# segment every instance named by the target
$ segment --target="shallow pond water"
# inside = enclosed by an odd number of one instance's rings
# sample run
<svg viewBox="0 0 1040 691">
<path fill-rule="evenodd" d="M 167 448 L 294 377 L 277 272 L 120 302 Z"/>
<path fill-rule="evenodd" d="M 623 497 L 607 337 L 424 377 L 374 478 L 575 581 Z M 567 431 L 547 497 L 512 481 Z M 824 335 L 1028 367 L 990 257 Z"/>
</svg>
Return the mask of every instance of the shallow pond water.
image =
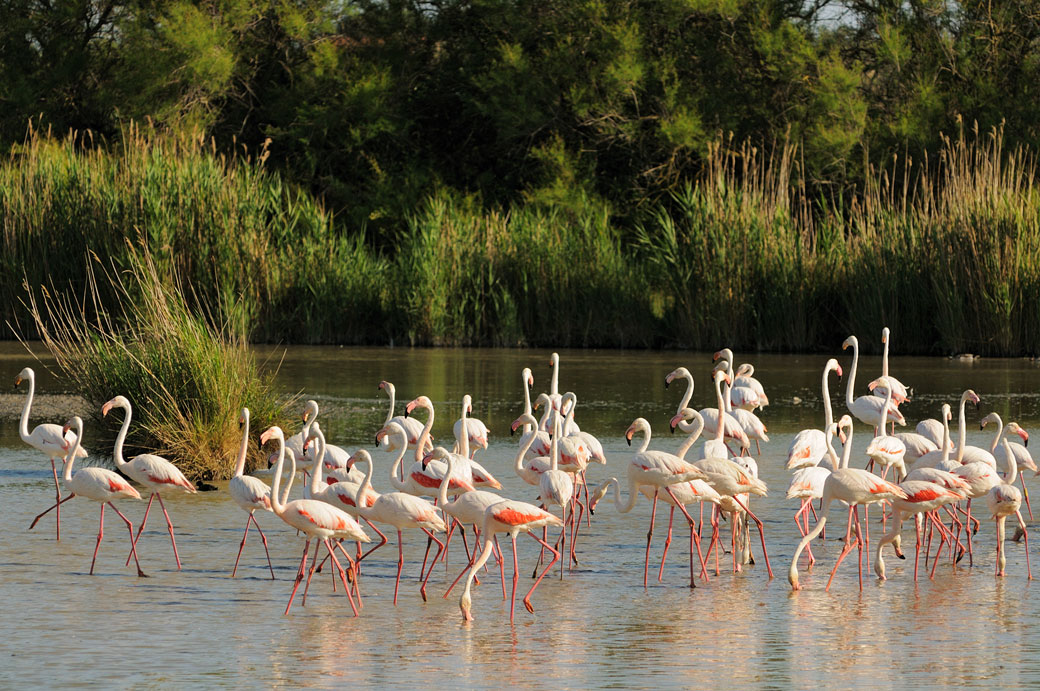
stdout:
<svg viewBox="0 0 1040 691">
<path fill-rule="evenodd" d="M 262 547 L 251 530 L 236 580 L 229 577 L 246 517 L 221 490 L 168 500 L 184 570 L 176 571 L 161 514 L 153 511 L 138 548 L 148 579 L 138 579 L 123 564 L 128 548 L 125 528 L 108 513 L 95 575 L 87 575 L 98 523 L 98 505 L 76 499 L 64 505 L 62 541 L 55 542 L 52 518 L 27 531 L 31 518 L 54 500 L 47 459 L 19 442 L 16 418 L 24 390 L 5 395 L 0 438 L 0 520 L 5 538 L 0 558 L 0 601 L 4 602 L 5 644 L 0 673 L 5 685 L 222 686 L 261 685 L 339 687 L 343 685 L 566 688 L 742 687 L 1018 686 L 1040 682 L 1040 641 L 1023 545 L 1008 541 L 1008 577 L 994 579 L 994 526 L 983 519 L 973 568 L 942 561 L 934 578 L 912 582 L 912 527 L 903 530 L 911 561 L 887 557 L 889 580 L 881 584 L 868 572 L 859 590 L 854 555 L 840 568 L 829 593 L 823 585 L 841 545 L 838 527 L 814 548 L 820 563 L 802 576 L 806 591 L 791 593 L 785 574 L 799 536 L 791 519 L 797 503 L 783 499 L 790 475 L 783 468 L 787 445 L 800 428 L 822 425 L 820 373 L 827 356 L 737 355 L 737 362 L 752 361 L 772 400 L 762 415 L 772 437 L 757 459 L 771 495 L 752 504 L 764 525 L 774 579 L 769 580 L 754 534 L 755 564 L 734 575 L 725 556 L 720 575 L 688 588 L 687 533 L 678 520 L 661 583 L 655 578 L 667 530 L 667 511 L 659 507 L 651 555 L 650 588 L 641 585 L 650 504 L 642 500 L 625 516 L 605 502 L 579 537 L 579 568 L 545 579 L 533 597 L 534 615 L 519 607 L 511 626 L 495 570 L 474 590 L 474 623 L 462 623 L 455 590 L 448 600 L 440 596 L 462 566 L 462 551 L 453 539 L 448 569 L 438 565 L 430 582 L 428 603 L 419 598 L 417 576 L 426 541 L 406 533 L 404 578 L 397 608 L 391 605 L 397 554 L 393 541 L 366 561 L 361 581 L 365 606 L 356 620 L 341 590 L 333 594 L 328 573 L 316 575 L 307 603 L 282 616 L 303 541 L 272 514 L 257 515 L 268 536 L 277 579 L 270 581 Z M 259 351 L 269 364 L 280 362 L 278 388 L 319 400 L 328 437 L 347 448 L 369 445 L 387 410 L 378 381 L 390 378 L 398 388 L 398 411 L 414 395 L 428 394 L 438 407 L 434 435 L 447 440 L 464 392 L 474 396 L 474 413 L 491 427 L 491 447 L 476 457 L 503 482 L 505 496 L 532 502 L 536 493 L 510 470 L 516 447 L 507 427 L 522 409 L 521 368 L 532 367 L 538 392 L 548 387 L 549 351 L 311 348 Z M 712 405 L 711 354 L 683 352 L 561 351 L 560 388 L 579 394 L 578 422 L 605 445 L 609 466 L 590 465 L 590 483 L 623 473 L 629 453 L 622 434 L 635 416 L 647 417 L 656 432 L 650 448 L 673 450 L 681 440 L 666 429 L 683 389 L 664 388 L 664 375 L 679 364 L 696 376 L 695 407 Z M 978 432 L 979 417 L 993 409 L 1033 430 L 1040 421 L 1040 369 L 1027 360 L 980 360 L 973 363 L 927 358 L 892 358 L 892 371 L 916 391 L 904 410 L 911 426 L 971 386 L 983 398 L 980 410 L 968 409 L 969 442 L 987 447 L 991 434 Z M 16 345 L 0 345 L 0 383 L 9 382 L 29 363 L 39 371 L 38 397 L 64 394 L 61 379 L 49 376 Z M 522 596 L 537 554 L 537 543 L 525 536 L 518 538 Z M 879 358 L 862 360 L 856 394 L 881 371 Z M 375 451 L 377 487 L 385 489 L 390 455 Z M 860 464 L 870 431 L 856 427 L 854 460 Z M 136 523 L 144 512 L 144 503 L 124 501 L 119 506 Z M 40 410 L 52 410 L 73 399 L 51 398 Z M 833 390 L 835 413 L 843 411 L 842 397 Z M 848 373 L 849 353 L 834 353 Z M 64 419 L 33 416 L 30 425 Z"/>
</svg>

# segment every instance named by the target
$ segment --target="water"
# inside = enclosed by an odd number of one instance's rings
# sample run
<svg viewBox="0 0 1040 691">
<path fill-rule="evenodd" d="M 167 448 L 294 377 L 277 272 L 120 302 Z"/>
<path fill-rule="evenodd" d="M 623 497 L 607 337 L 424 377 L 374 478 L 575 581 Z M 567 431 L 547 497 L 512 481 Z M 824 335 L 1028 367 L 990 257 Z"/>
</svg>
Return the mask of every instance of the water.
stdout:
<svg viewBox="0 0 1040 691">
<path fill-rule="evenodd" d="M 580 565 L 562 581 L 548 576 L 533 596 L 534 616 L 520 606 L 512 627 L 495 572 L 474 593 L 475 623 L 462 624 L 455 590 L 447 601 L 440 597 L 462 564 L 461 551 L 453 539 L 449 577 L 439 565 L 430 581 L 430 602 L 421 602 L 416 578 L 425 542 L 406 533 L 404 578 L 398 607 L 391 606 L 396 555 L 393 541 L 366 561 L 362 584 L 365 608 L 355 620 L 341 591 L 333 595 L 328 574 L 316 576 L 307 605 L 282 616 L 303 542 L 271 514 L 257 516 L 268 535 L 278 580 L 270 582 L 262 549 L 252 530 L 236 580 L 229 577 L 246 517 L 222 491 L 169 500 L 184 569 L 177 573 L 161 514 L 153 511 L 138 550 L 149 579 L 138 579 L 122 564 L 128 548 L 125 528 L 109 512 L 95 575 L 87 576 L 98 520 L 98 505 L 76 499 L 64 505 L 62 542 L 54 543 L 54 521 L 46 517 L 32 533 L 27 525 L 54 497 L 47 462 L 18 441 L 15 419 L 25 391 L 3 393 L 0 403 L 8 417 L 0 428 L 0 520 L 5 537 L 0 559 L 0 596 L 5 614 L 3 685 L 240 686 L 253 680 L 265 685 L 447 685 L 467 687 L 687 687 L 718 683 L 739 687 L 1000 685 L 1017 686 L 1040 681 L 1033 586 L 1026 581 L 1023 545 L 1008 542 L 1008 578 L 993 578 L 994 527 L 986 520 L 977 538 L 975 569 L 941 563 L 934 580 L 912 581 L 912 562 L 887 557 L 889 581 L 880 584 L 868 573 L 859 592 L 854 555 L 841 567 L 829 594 L 822 589 L 841 544 L 839 509 L 832 512 L 835 529 L 815 550 L 819 563 L 811 574 L 801 573 L 806 590 L 792 594 L 785 576 L 798 535 L 791 519 L 797 504 L 783 499 L 789 476 L 781 466 L 791 437 L 799 428 L 821 425 L 819 382 L 824 356 L 737 356 L 754 362 L 773 404 L 762 414 L 772 436 L 758 460 L 771 494 L 751 506 L 764 521 L 775 579 L 769 581 L 755 536 L 756 565 L 737 575 L 728 571 L 688 589 L 687 532 L 677 524 L 662 584 L 654 578 L 664 542 L 668 512 L 659 509 L 651 556 L 651 586 L 640 587 L 650 503 L 641 500 L 627 516 L 605 503 L 579 538 Z M 477 457 L 504 483 L 503 495 L 531 501 L 535 493 L 510 470 L 515 447 L 507 426 L 521 410 L 520 369 L 532 367 L 538 392 L 548 387 L 549 351 L 291 348 L 278 371 L 279 388 L 319 399 L 326 433 L 342 446 L 369 445 L 386 412 L 386 398 L 376 387 L 382 377 L 395 381 L 399 405 L 423 392 L 437 403 L 436 437 L 447 440 L 463 392 L 474 395 L 474 413 L 492 428 L 491 448 Z M 602 440 L 611 465 L 590 467 L 591 482 L 622 474 L 629 451 L 621 435 L 634 417 L 645 416 L 657 430 L 651 448 L 674 449 L 680 440 L 665 431 L 683 387 L 663 388 L 664 375 L 679 364 L 689 367 L 697 379 L 694 406 L 711 405 L 710 353 L 562 351 L 561 390 L 579 394 L 579 423 Z M 968 410 L 969 442 L 987 447 L 991 433 L 979 433 L 977 422 L 990 409 L 1035 430 L 1040 417 L 1040 370 L 1028 360 L 983 360 L 970 364 L 943 359 L 893 358 L 892 371 L 917 392 L 904 411 L 912 425 L 972 386 L 982 398 L 981 411 Z M 0 383 L 9 382 L 30 360 L 17 345 L 0 345 Z M 520 599 L 528 586 L 537 544 L 520 536 Z M 60 393 L 62 384 L 38 365 L 38 395 Z M 856 393 L 881 370 L 877 357 L 862 360 Z M 76 405 L 75 399 L 43 397 L 41 411 Z M 387 455 L 377 451 L 377 487 L 386 488 Z M 854 459 L 861 460 L 869 432 L 857 425 Z M 119 507 L 136 522 L 145 505 L 124 500 Z M 273 366 L 283 352 L 261 351 Z M 912 528 L 907 525 L 903 543 L 912 549 Z M 837 415 L 844 406 L 833 391 Z"/>
</svg>

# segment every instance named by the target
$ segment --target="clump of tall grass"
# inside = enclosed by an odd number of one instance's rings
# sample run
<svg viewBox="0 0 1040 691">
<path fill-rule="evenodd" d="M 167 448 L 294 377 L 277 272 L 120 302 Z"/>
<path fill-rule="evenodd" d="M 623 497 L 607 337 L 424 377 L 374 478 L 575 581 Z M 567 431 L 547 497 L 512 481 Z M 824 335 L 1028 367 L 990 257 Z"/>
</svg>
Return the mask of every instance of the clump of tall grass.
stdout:
<svg viewBox="0 0 1040 691">
<path fill-rule="evenodd" d="M 56 362 L 94 412 L 104 436 L 91 445 L 97 449 L 111 448 L 123 415 L 100 419 L 100 406 L 116 395 L 125 395 L 133 406 L 133 421 L 127 439 L 127 456 L 148 451 L 168 457 L 191 479 L 225 479 L 230 477 L 242 435 L 237 422 L 242 405 L 250 408 L 255 429 L 287 421 L 286 402 L 271 391 L 269 374 L 262 373 L 246 343 L 242 317 L 228 304 L 220 327 L 214 325 L 221 316 L 216 313 L 204 316 L 192 312 L 171 276 L 158 271 L 149 253 L 131 250 L 126 253 L 127 267 L 117 273 L 104 267 L 99 275 L 94 271 L 97 259 L 88 260 L 86 293 L 29 291 L 28 305 L 33 321 Z M 102 293 L 116 296 L 110 305 L 101 300 Z M 254 446 L 254 462 L 260 458 Z"/>
</svg>

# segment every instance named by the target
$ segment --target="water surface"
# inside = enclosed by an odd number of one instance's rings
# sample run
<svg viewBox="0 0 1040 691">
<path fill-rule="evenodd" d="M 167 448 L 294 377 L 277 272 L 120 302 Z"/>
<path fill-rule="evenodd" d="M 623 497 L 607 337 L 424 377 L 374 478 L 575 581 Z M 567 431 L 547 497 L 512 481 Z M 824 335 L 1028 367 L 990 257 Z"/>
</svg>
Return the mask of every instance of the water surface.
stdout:
<svg viewBox="0 0 1040 691">
<path fill-rule="evenodd" d="M 315 578 L 307 604 L 282 617 L 303 541 L 271 514 L 261 515 L 278 579 L 270 582 L 262 548 L 251 532 L 237 580 L 229 577 L 246 517 L 222 491 L 169 500 L 184 569 L 177 573 L 160 513 L 153 511 L 138 550 L 149 579 L 137 579 L 123 564 L 127 549 L 126 529 L 108 513 L 95 576 L 87 576 L 97 528 L 98 505 L 77 499 L 65 504 L 62 541 L 56 544 L 49 517 L 30 533 L 27 524 L 53 500 L 49 463 L 18 440 L 16 419 L 8 417 L 0 427 L 0 522 L 6 535 L 0 558 L 0 598 L 5 604 L 5 651 L 0 674 L 6 685 L 237 686 L 247 683 L 341 687 L 347 684 L 630 688 L 726 686 L 749 687 L 901 687 L 929 685 L 1017 686 L 1040 681 L 1040 637 L 1033 631 L 1038 609 L 1026 580 L 1023 545 L 1008 543 L 1008 578 L 993 578 L 994 527 L 985 521 L 976 543 L 976 568 L 940 566 L 934 580 L 912 581 L 912 564 L 888 556 L 889 580 L 881 584 L 867 574 L 859 591 L 854 556 L 839 571 L 829 594 L 822 589 L 840 546 L 836 531 L 815 548 L 820 564 L 802 579 L 807 590 L 792 595 L 785 576 L 798 535 L 791 518 L 797 505 L 783 498 L 790 476 L 782 468 L 788 444 L 799 428 L 822 425 L 820 375 L 826 356 L 736 356 L 754 363 L 773 403 L 762 415 L 772 438 L 757 459 L 771 495 L 751 506 L 764 521 L 774 579 L 770 582 L 755 539 L 756 564 L 737 575 L 728 570 L 688 588 L 687 532 L 677 523 L 662 582 L 640 586 L 650 503 L 641 500 L 631 514 L 619 515 L 606 502 L 579 538 L 580 567 L 544 582 L 532 598 L 537 612 L 530 615 L 520 606 L 513 626 L 496 577 L 489 572 L 474 596 L 475 623 L 462 624 L 455 591 L 449 600 L 440 597 L 463 563 L 454 540 L 448 570 L 438 566 L 423 604 L 416 579 L 425 542 L 406 534 L 404 578 L 398 607 L 391 606 L 397 551 L 393 541 L 367 561 L 362 580 L 365 608 L 355 620 L 341 591 L 333 595 L 329 576 Z M 320 401 L 324 428 L 333 441 L 347 447 L 368 445 L 386 413 L 386 398 L 376 387 L 382 378 L 396 383 L 400 407 L 414 395 L 428 394 L 438 406 L 434 435 L 447 440 L 464 392 L 474 396 L 474 413 L 492 428 L 491 448 L 477 457 L 504 483 L 504 495 L 532 502 L 536 493 L 510 470 L 516 444 L 507 427 L 522 409 L 520 370 L 531 366 L 538 391 L 548 388 L 549 351 L 305 348 L 259 351 L 278 371 L 278 389 Z M 656 431 L 651 447 L 672 450 L 680 443 L 666 428 L 683 388 L 664 388 L 664 375 L 683 364 L 696 376 L 695 407 L 712 405 L 710 353 L 561 351 L 561 390 L 579 394 L 578 423 L 602 440 L 611 464 L 591 467 L 591 482 L 623 473 L 630 451 L 621 435 L 635 416 L 647 417 Z M 1040 418 L 1040 370 L 1028 360 L 982 360 L 968 364 L 945 359 L 892 358 L 892 371 L 916 391 L 904 412 L 913 425 L 970 386 L 983 398 L 980 411 L 968 408 L 969 442 L 988 446 L 990 432 L 979 433 L 977 421 L 991 409 L 1034 430 Z M 0 385 L 29 363 L 39 372 L 38 395 L 64 394 L 62 380 L 48 375 L 16 345 L 0 345 Z M 521 597 L 538 551 L 533 539 L 520 537 Z M 659 508 L 650 562 L 660 561 L 668 512 Z M 861 361 L 856 395 L 881 371 L 879 358 Z M 389 456 L 376 451 L 377 487 L 385 490 Z M 854 457 L 860 464 L 870 431 L 857 426 Z M 137 522 L 145 505 L 125 500 L 119 507 Z M 21 402 L 25 386 L 0 400 L 8 408 Z M 843 412 L 842 397 L 833 391 L 835 412 Z M 835 353 L 848 372 L 849 354 Z M 912 548 L 912 531 L 908 525 L 903 542 Z M 68 399 L 49 399 L 48 410 Z"/>
</svg>

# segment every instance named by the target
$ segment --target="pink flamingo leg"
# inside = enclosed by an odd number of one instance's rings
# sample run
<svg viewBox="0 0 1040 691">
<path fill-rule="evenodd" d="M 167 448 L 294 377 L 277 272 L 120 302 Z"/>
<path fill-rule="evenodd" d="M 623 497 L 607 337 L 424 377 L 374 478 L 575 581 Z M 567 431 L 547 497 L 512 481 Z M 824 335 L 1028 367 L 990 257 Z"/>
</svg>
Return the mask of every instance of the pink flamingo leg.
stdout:
<svg viewBox="0 0 1040 691">
<path fill-rule="evenodd" d="M 684 506 L 677 498 L 670 487 L 666 485 L 665 489 L 688 522 L 691 529 L 695 526 L 695 522 L 689 514 Z M 701 551 L 699 533 L 694 538 L 701 565 L 701 574 L 706 582 L 708 578 L 706 568 L 706 563 Z"/>
<path fill-rule="evenodd" d="M 168 527 L 168 531 L 170 535 L 178 570 L 181 570 L 181 563 L 179 557 L 175 539 L 173 526 L 162 499 L 161 494 L 157 493 L 154 495 L 157 497 L 161 507 Z"/>
<path fill-rule="evenodd" d="M 268 548 L 268 542 L 266 536 L 254 516 L 251 513 L 250 515 L 256 528 L 260 535 L 268 562 L 272 580 L 276 579 L 275 578 Z M 247 531 L 248 529 L 248 522 L 247 524 Z"/>
<path fill-rule="evenodd" d="M 553 566 L 560 558 L 560 553 L 555 550 L 546 543 L 542 543 L 544 547 L 553 553 L 553 558 L 548 565 L 544 569 L 523 599 L 523 603 L 530 613 L 534 613 L 534 608 L 530 601 L 531 596 L 547 572 L 549 572 Z M 528 531 L 528 534 L 537 541 L 542 542 L 533 532 Z M 515 559 L 515 550 L 514 557 Z"/>
<path fill-rule="evenodd" d="M 441 543 L 428 529 L 422 528 L 423 531 L 428 535 L 429 539 L 436 543 L 438 546 L 437 552 L 422 582 L 420 593 L 424 602 L 427 601 L 426 588 L 427 582 L 433 570 L 434 565 L 445 547 L 444 543 Z"/>
<path fill-rule="evenodd" d="M 510 622 L 514 622 L 515 600 L 518 578 L 518 565 L 516 541 L 516 535 L 511 535 L 512 545 L 512 550 L 514 565 L 512 584 L 510 611 Z M 543 541 L 546 546 L 548 544 Z"/>
<path fill-rule="evenodd" d="M 32 530 L 42 518 L 45 515 L 51 511 L 57 509 L 61 504 L 66 502 L 76 496 L 74 493 L 70 493 L 70 495 L 60 500 L 40 514 L 35 517 L 28 530 Z"/>
<path fill-rule="evenodd" d="M 657 497 L 657 493 L 655 492 L 653 500 L 653 505 L 649 529 L 647 534 L 646 555 L 644 570 L 643 587 L 647 588 L 648 568 L 648 561 L 656 513 Z"/>
<path fill-rule="evenodd" d="M 576 555 L 576 543 L 578 534 L 580 530 L 581 521 L 583 516 L 588 517 L 588 512 L 586 511 L 587 497 L 586 499 L 586 505 L 579 501 L 575 495 L 574 502 L 578 508 L 577 520 L 572 522 L 572 529 L 570 555 L 573 565 L 579 565 Z M 573 506 L 572 508 L 572 520 L 573 518 Z"/>
<path fill-rule="evenodd" d="M 842 550 L 832 570 L 825 590 L 828 592 L 835 574 L 840 564 L 852 550 L 855 546 L 852 542 L 852 528 L 854 507 L 849 506 L 849 518 L 847 528 L 845 542 Z"/>
<path fill-rule="evenodd" d="M 1031 568 L 1029 554 L 1028 532 L 1026 526 L 1020 511 L 1016 511 L 1016 515 L 1019 523 L 1020 529 L 1022 530 L 1024 541 L 1027 566 L 1027 579 L 1032 581 Z"/>
<path fill-rule="evenodd" d="M 385 534 L 378 529 L 370 520 L 362 518 L 365 521 L 380 538 L 380 543 L 372 547 L 366 552 L 358 557 L 356 561 L 358 565 L 373 552 L 387 543 L 388 539 Z"/>
<path fill-rule="evenodd" d="M 112 502 L 108 502 L 108 504 L 124 522 L 127 525 L 131 540 L 133 543 L 133 523 L 123 514 L 118 509 Z M 132 544 L 132 555 L 135 561 L 138 577 L 148 577 L 142 570 L 139 563 L 135 549 Z"/>
<path fill-rule="evenodd" d="M 336 557 L 327 537 L 324 542 L 329 555 L 339 573 L 342 582 L 355 618 L 359 615 L 352 596 L 350 588 L 347 583 L 346 572 Z M 350 560 L 345 552 L 342 553 Z"/>
<path fill-rule="evenodd" d="M 582 486 L 585 498 L 585 505 L 587 506 L 589 501 L 588 486 L 586 479 L 586 470 L 581 470 Z M 590 529 L 591 525 L 591 511 L 585 513 L 586 524 Z M 572 537 L 572 547 L 574 544 L 574 540 Z M 579 523 L 580 521 L 580 515 L 579 517 Z M 1031 513 L 1030 516 L 1032 518 Z"/>
<path fill-rule="evenodd" d="M 916 541 L 915 554 L 914 577 L 914 581 L 917 582 L 918 578 L 918 571 L 920 550 L 922 539 L 922 523 L 920 519 L 915 516 L 915 525 Z"/>
<path fill-rule="evenodd" d="M 661 562 L 659 570 L 658 581 L 662 583 L 663 577 L 663 570 L 667 554 L 672 538 L 672 530 L 675 506 L 670 508 L 668 530 Z"/>
<path fill-rule="evenodd" d="M 749 516 L 755 521 L 759 532 L 763 551 L 763 555 L 767 566 L 767 570 L 770 580 L 774 577 L 772 572 L 764 538 L 763 523 L 741 500 L 734 496 L 733 499 L 745 512 Z"/>
<path fill-rule="evenodd" d="M 1019 474 L 1019 478 L 1020 482 L 1025 503 L 1026 503 L 1027 509 L 1028 514 L 1031 520 L 1033 520 L 1033 515 L 1031 509 L 1029 498 L 1028 491 L 1024 482 L 1024 475 Z M 59 519 L 60 522 L 60 516 Z"/>
<path fill-rule="evenodd" d="M 308 538 L 305 543 L 303 554 L 300 565 L 298 569 L 293 588 L 283 616 L 289 613 L 293 600 L 306 571 L 307 560 L 309 551 L 310 538 Z"/>
<path fill-rule="evenodd" d="M 403 541 L 402 532 L 398 529 L 399 559 L 397 569 L 395 584 L 394 597 L 393 603 L 396 607 L 400 580 L 403 563 Z"/>
<path fill-rule="evenodd" d="M 100 509 L 100 515 L 99 532 L 97 536 L 96 544 L 89 573 L 91 575 L 93 574 L 96 558 L 103 535 L 105 503 L 102 503 Z"/>
<path fill-rule="evenodd" d="M 156 493 L 152 493 L 149 497 L 149 501 L 146 508 L 143 518 L 133 542 L 134 549 L 146 525 L 151 505 Z M 131 557 L 128 553 L 125 565 L 128 565 Z"/>
<path fill-rule="evenodd" d="M 302 598 L 301 606 L 306 606 L 306 600 L 310 583 L 318 563 L 318 553 L 322 544 L 323 540 L 315 540 L 315 550 L 313 558 L 311 560 L 311 567 L 306 580 L 304 592 Z"/>
<path fill-rule="evenodd" d="M 241 555 L 243 551 L 251 521 L 252 521 L 252 512 L 250 512 L 247 517 L 247 522 L 238 553 L 235 564 L 233 569 L 232 578 L 236 577 L 237 570 L 240 560 Z M 273 576 L 273 568 L 272 570 L 272 578 Z"/>
<path fill-rule="evenodd" d="M 52 470 L 56 493 L 56 503 L 54 507 L 56 510 L 56 540 L 60 541 L 60 509 L 61 499 L 60 488 L 57 475 L 55 462 L 54 458 L 51 458 Z M 1029 517 L 1032 518 L 1031 512 Z M 1024 488 L 1024 481 L 1023 483 L 1023 490 Z"/>
</svg>

